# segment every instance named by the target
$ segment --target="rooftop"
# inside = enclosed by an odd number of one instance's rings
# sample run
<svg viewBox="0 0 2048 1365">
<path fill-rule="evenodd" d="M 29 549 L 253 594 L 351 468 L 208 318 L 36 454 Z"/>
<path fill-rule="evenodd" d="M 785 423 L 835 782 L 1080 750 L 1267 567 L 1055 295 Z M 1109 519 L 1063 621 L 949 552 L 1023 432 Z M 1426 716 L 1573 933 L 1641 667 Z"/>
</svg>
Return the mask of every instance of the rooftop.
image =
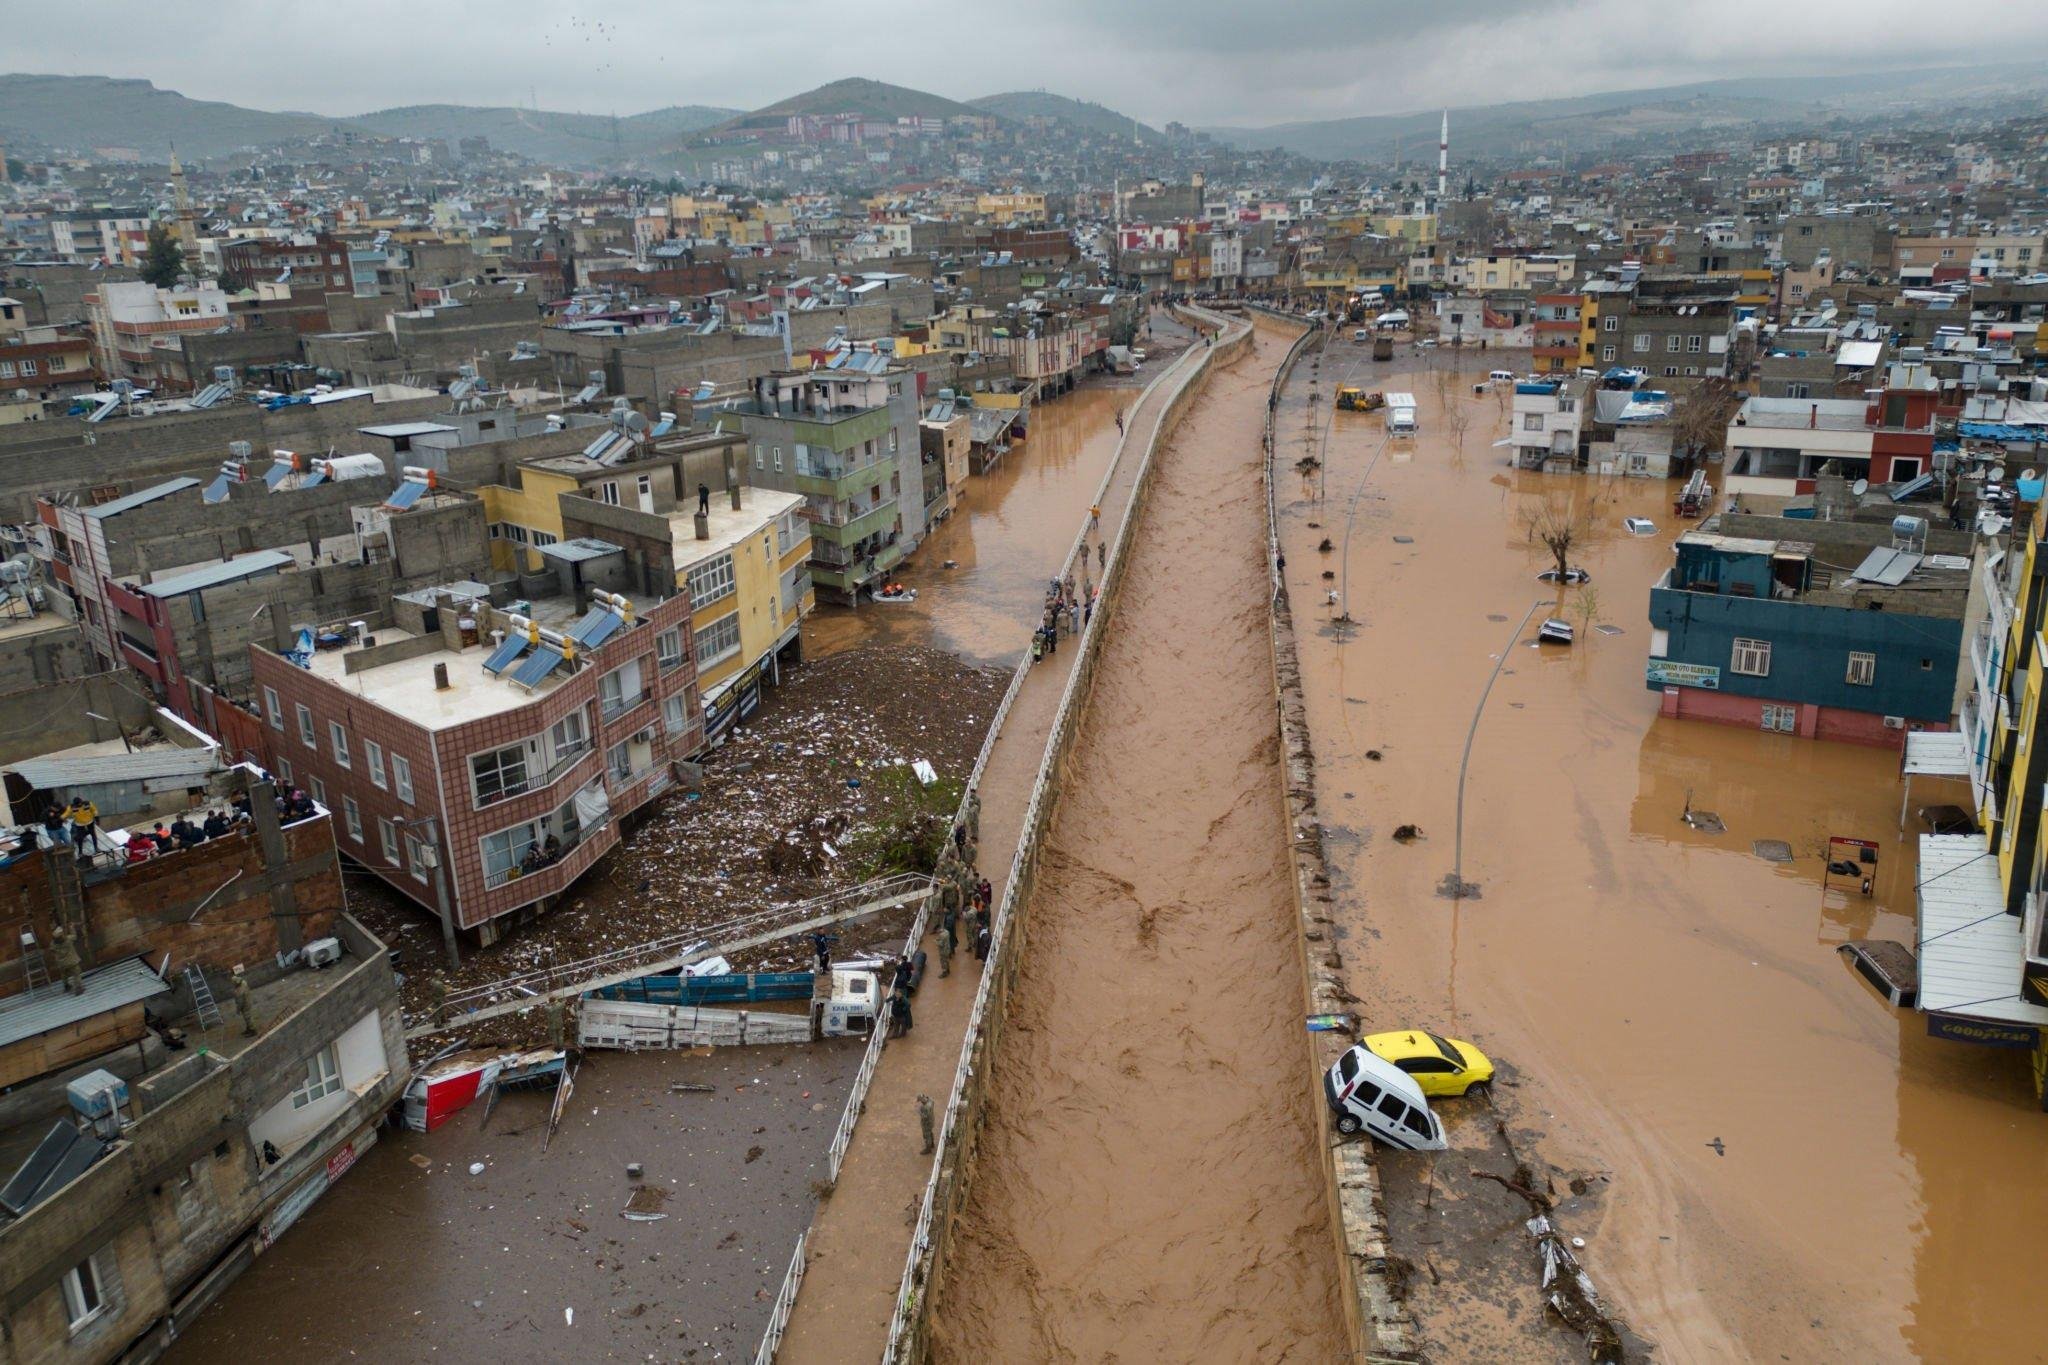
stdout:
<svg viewBox="0 0 2048 1365">
<path fill-rule="evenodd" d="M 707 558 L 732 548 L 740 541 L 806 501 L 803 495 L 761 488 L 742 487 L 740 509 L 731 508 L 729 495 L 714 493 L 710 501 L 708 540 L 697 540 L 694 529 L 694 504 L 680 506 L 669 516 L 675 559 L 679 570 L 685 569 Z"/>
<path fill-rule="evenodd" d="M 551 690 L 569 673 L 560 667 L 531 690 L 487 672 L 481 667 L 491 652 L 484 644 L 457 652 L 442 648 L 348 672 L 345 663 L 357 650 L 323 650 L 314 652 L 310 671 L 428 729 L 442 730 L 508 711 L 527 704 Z M 374 633 L 381 648 L 422 638 L 400 628 L 381 628 Z M 448 688 L 436 687 L 435 665 L 446 665 Z"/>
</svg>

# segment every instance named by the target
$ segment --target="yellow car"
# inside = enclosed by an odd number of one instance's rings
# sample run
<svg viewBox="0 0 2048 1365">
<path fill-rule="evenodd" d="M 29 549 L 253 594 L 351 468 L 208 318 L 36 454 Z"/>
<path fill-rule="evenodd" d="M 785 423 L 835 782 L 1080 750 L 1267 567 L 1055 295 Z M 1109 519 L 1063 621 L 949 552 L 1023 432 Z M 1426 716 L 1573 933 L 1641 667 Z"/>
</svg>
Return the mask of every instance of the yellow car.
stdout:
<svg viewBox="0 0 2048 1365">
<path fill-rule="evenodd" d="M 1492 1062 L 1472 1044 L 1419 1030 L 1377 1033 L 1361 1039 L 1364 1046 L 1375 1055 L 1413 1077 L 1426 1097 L 1463 1096 L 1475 1087 L 1489 1086 L 1495 1073 Z"/>
</svg>

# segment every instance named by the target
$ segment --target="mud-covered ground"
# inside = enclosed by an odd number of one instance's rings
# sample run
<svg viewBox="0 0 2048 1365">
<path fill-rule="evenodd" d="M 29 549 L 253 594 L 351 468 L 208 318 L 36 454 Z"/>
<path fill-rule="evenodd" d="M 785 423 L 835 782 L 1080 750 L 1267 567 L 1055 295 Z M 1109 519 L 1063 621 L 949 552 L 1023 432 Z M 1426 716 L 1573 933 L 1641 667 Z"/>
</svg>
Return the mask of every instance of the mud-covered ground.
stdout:
<svg viewBox="0 0 2048 1365">
<path fill-rule="evenodd" d="M 957 783 L 968 773 L 1008 680 L 1006 674 L 919 644 L 853 648 L 785 670 L 783 685 L 765 692 L 762 704 L 705 763 L 705 781 L 694 795 L 678 786 L 630 829 L 622 845 L 602 858 L 556 909 L 490 947 L 467 952 L 460 972 L 446 972 L 437 928 L 424 913 L 366 876 L 349 879 L 351 907 L 373 932 L 402 949 L 407 1017 L 423 1015 L 434 974 L 460 989 L 547 965 L 717 924 L 757 910 L 798 902 L 855 884 L 861 879 L 842 851 L 849 838 L 874 822 L 888 773 L 918 758 L 930 762 L 943 782 Z M 736 967 L 772 971 L 808 961 L 808 944 L 795 941 L 758 950 Z M 845 949 L 902 936 L 902 925 L 881 916 L 849 931 Z"/>
<path fill-rule="evenodd" d="M 799 1233 L 809 1222 L 830 1141 L 862 1054 L 858 1040 L 835 1040 L 803 1047 L 747 1047 L 660 1054 L 594 1053 L 583 1062 L 564 1124 L 543 1153 L 549 1094 L 510 1094 L 483 1124 L 481 1103 L 463 1110 L 430 1135 L 391 1131 L 183 1334 L 164 1359 L 171 1365 L 213 1365 L 225 1360 L 527 1362 L 574 1360 L 696 1362 L 752 1358 Z M 624 1211 L 641 1186 L 640 1204 L 666 1217 L 634 1222 Z M 676 1084 L 708 1085 L 710 1092 L 670 1090 Z M 626 1173 L 630 1161 L 645 1166 L 637 1182 Z"/>
</svg>

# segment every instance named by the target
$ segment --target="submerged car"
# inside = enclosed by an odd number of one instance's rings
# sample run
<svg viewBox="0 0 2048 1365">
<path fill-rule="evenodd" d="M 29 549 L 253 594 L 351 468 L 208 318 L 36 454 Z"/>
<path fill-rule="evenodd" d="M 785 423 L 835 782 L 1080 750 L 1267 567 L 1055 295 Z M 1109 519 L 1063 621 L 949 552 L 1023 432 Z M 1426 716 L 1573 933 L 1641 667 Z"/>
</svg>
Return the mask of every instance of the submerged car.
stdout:
<svg viewBox="0 0 2048 1365">
<path fill-rule="evenodd" d="M 1325 1091 L 1339 1132 L 1350 1136 L 1365 1131 L 1387 1145 L 1408 1150 L 1443 1150 L 1449 1145 L 1415 1078 L 1358 1044 L 1347 1049 L 1325 1074 Z"/>
<path fill-rule="evenodd" d="M 1371 1034 L 1362 1040 L 1362 1045 L 1413 1078 L 1425 1095 L 1435 1097 L 1461 1097 L 1475 1087 L 1489 1086 L 1495 1073 L 1492 1062 L 1469 1042 L 1446 1038 L 1420 1029 Z"/>
<path fill-rule="evenodd" d="M 1590 582 L 1590 572 L 1583 568 L 1574 566 L 1565 570 L 1561 573 L 1554 567 L 1539 572 L 1537 576 L 1541 582 L 1563 582 L 1569 584 L 1582 584 Z"/>
</svg>

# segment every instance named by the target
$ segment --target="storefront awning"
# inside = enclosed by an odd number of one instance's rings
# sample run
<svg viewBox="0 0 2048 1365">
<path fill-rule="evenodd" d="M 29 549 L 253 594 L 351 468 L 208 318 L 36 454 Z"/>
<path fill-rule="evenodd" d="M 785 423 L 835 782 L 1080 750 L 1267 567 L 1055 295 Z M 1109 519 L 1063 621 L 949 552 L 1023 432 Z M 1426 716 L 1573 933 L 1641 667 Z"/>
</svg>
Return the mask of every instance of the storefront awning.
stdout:
<svg viewBox="0 0 2048 1365">
<path fill-rule="evenodd" d="M 1981 1041 L 2019 1043 L 2048 1026 L 2048 1007 L 2023 1000 L 2020 991 L 2025 962 L 2021 918 L 2004 912 L 2006 902 L 1997 859 L 1982 833 L 1919 836 L 1918 917 L 1919 1009 L 1954 1025 L 1983 1027 Z M 1950 1027 L 1952 1036 L 1968 1036 Z"/>
</svg>

